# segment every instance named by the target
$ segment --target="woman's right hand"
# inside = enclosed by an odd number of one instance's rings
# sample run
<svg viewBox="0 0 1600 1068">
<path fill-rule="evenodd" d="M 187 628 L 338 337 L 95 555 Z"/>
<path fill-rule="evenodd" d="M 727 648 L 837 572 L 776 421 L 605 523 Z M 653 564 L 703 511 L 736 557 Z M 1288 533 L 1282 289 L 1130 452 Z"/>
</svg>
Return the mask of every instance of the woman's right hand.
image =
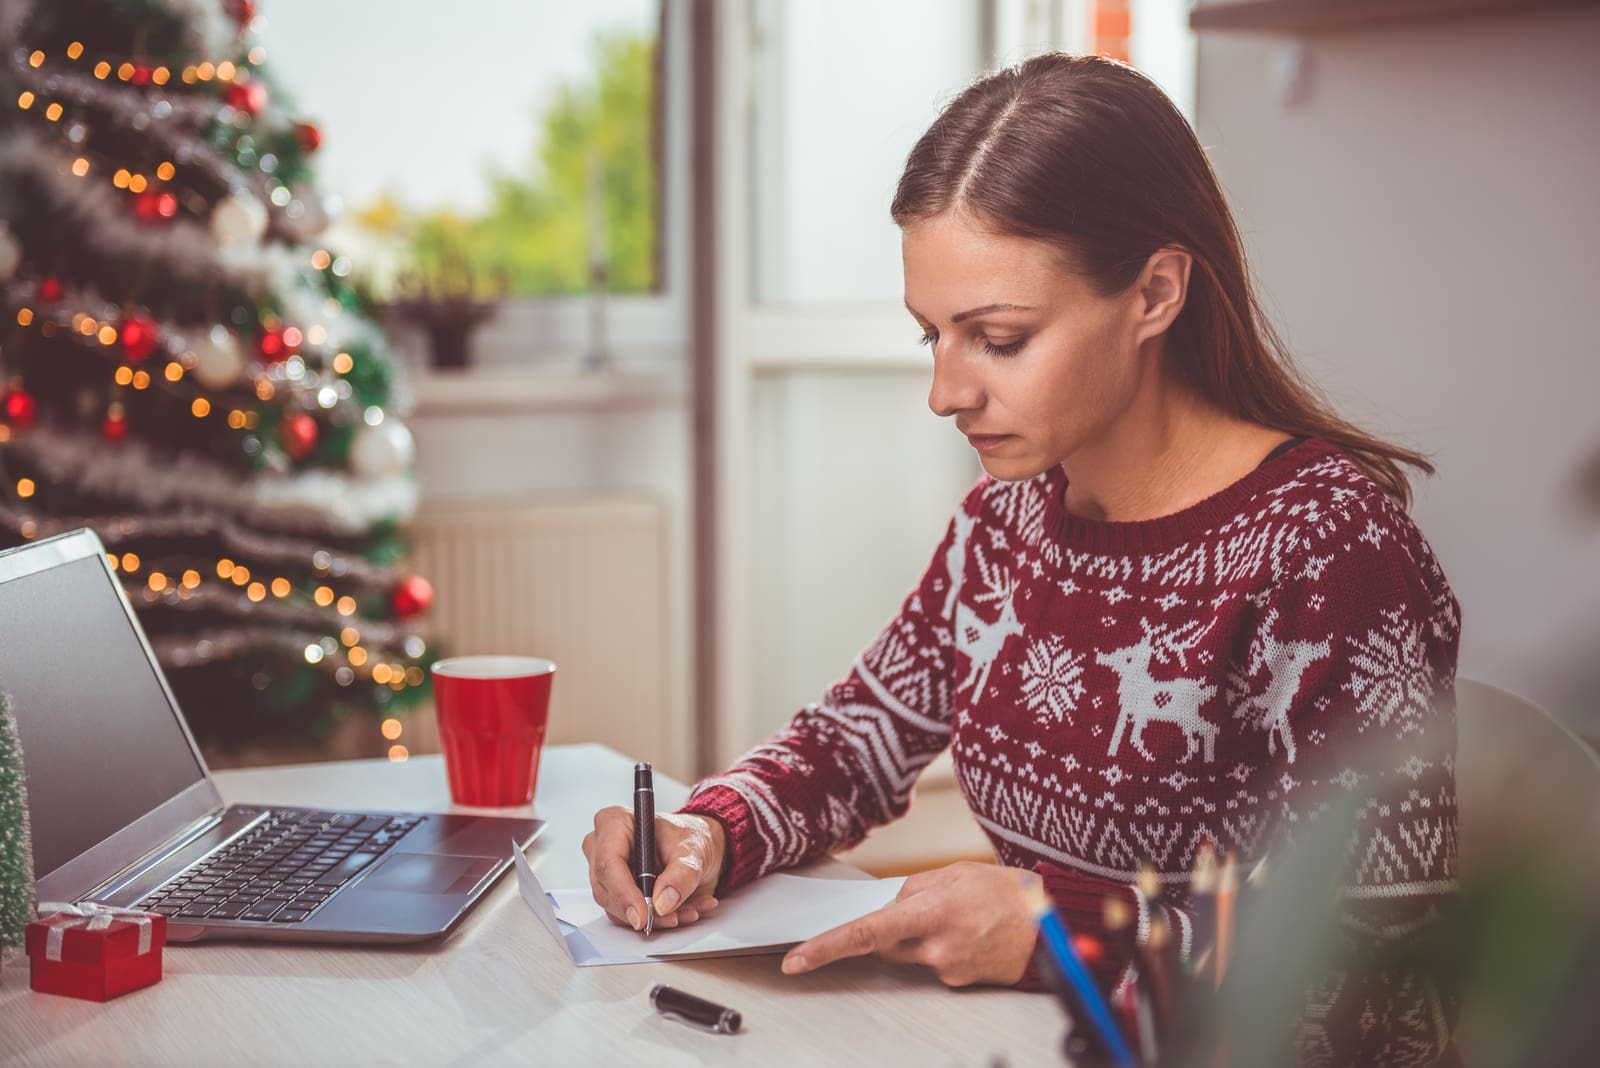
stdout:
<svg viewBox="0 0 1600 1068">
<path fill-rule="evenodd" d="M 654 885 L 655 926 L 669 928 L 694 921 L 717 905 L 714 895 L 726 852 L 726 832 L 718 820 L 691 814 L 656 815 L 655 840 L 662 867 Z M 629 862 L 634 838 L 634 817 L 631 809 L 614 805 L 596 813 L 593 831 L 586 836 L 581 847 L 588 861 L 592 893 L 614 922 L 642 930 L 645 923 L 645 903 Z"/>
</svg>

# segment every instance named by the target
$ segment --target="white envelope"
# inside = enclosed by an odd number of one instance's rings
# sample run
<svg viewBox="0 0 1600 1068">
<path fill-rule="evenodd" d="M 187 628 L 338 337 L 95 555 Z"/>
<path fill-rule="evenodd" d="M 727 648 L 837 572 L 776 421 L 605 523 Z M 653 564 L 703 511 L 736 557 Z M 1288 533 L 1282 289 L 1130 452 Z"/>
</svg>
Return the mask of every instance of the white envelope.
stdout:
<svg viewBox="0 0 1600 1068">
<path fill-rule="evenodd" d="M 545 892 L 520 850 L 513 850 L 520 892 L 545 927 L 564 945 L 578 966 L 639 963 L 661 960 L 776 952 L 883 907 L 894 899 L 905 879 L 834 880 L 786 874 L 770 874 L 720 900 L 717 908 L 695 923 L 672 929 L 658 929 L 648 937 L 612 922 L 594 900 L 588 887 Z"/>
</svg>

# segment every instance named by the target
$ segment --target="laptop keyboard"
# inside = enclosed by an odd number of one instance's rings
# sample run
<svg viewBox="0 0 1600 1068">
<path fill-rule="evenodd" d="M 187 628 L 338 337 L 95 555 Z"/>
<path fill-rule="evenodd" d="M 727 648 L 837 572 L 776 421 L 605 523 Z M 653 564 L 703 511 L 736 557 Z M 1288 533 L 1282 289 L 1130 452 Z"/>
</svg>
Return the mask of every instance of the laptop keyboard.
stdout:
<svg viewBox="0 0 1600 1068">
<path fill-rule="evenodd" d="M 137 906 L 179 920 L 224 920 L 269 923 L 296 923 L 306 919 L 337 890 L 375 861 L 424 817 L 418 816 L 284 810 L 270 812 L 267 819 L 214 855 L 196 864 L 140 901 Z"/>
</svg>

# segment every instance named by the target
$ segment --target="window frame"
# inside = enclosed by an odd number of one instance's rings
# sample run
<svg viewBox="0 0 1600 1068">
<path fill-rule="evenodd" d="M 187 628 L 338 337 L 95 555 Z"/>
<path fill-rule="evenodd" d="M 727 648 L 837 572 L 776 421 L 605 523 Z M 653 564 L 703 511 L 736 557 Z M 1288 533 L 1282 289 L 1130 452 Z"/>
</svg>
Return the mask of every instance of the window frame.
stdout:
<svg viewBox="0 0 1600 1068">
<path fill-rule="evenodd" d="M 687 344 L 691 225 L 688 193 L 691 129 L 690 9 L 678 0 L 660 0 L 656 120 L 652 139 L 657 168 L 657 288 L 650 294 L 604 295 L 605 348 L 602 363 L 614 366 L 653 368 L 681 362 Z M 588 294 L 507 298 L 473 338 L 473 367 L 536 368 L 585 366 L 591 343 L 593 296 Z"/>
<path fill-rule="evenodd" d="M 737 189 L 740 212 L 723 212 L 719 225 L 733 232 L 729 247 L 740 246 L 745 269 L 722 276 L 723 299 L 737 309 L 729 339 L 750 373 L 760 375 L 812 370 L 908 370 L 929 368 L 927 353 L 915 345 L 916 325 L 905 310 L 886 302 L 857 305 L 788 305 L 760 302 L 753 293 L 751 243 L 758 238 L 758 221 L 750 218 L 754 182 L 760 178 L 752 158 L 758 72 L 751 65 L 758 20 L 744 3 L 730 4 L 719 68 L 731 99 L 744 101 L 743 114 L 728 125 L 720 151 L 734 159 L 727 178 Z M 979 66 L 991 70 L 1051 47 L 1081 53 L 1093 43 L 1095 3 L 1091 0 L 981 0 L 983 31 L 975 44 Z"/>
</svg>

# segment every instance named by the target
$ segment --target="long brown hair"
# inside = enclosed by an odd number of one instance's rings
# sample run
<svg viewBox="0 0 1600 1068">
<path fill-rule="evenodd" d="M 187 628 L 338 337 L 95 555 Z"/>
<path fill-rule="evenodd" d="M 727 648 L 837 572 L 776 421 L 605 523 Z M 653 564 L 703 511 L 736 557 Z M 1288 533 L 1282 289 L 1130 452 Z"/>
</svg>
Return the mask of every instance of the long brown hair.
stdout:
<svg viewBox="0 0 1600 1068">
<path fill-rule="evenodd" d="M 1000 231 L 1054 244 L 1102 296 L 1122 293 L 1135 282 L 1153 252 L 1170 245 L 1182 246 L 1194 258 L 1185 305 L 1170 329 L 1169 357 L 1202 394 L 1233 415 L 1294 435 L 1318 436 L 1340 447 L 1403 508 L 1412 497 L 1402 463 L 1431 474 L 1434 468 L 1422 454 L 1375 438 L 1337 415 L 1328 401 L 1297 371 L 1253 292 L 1237 227 L 1209 161 L 1186 120 L 1155 83 L 1127 64 L 1102 57 L 1044 54 L 980 79 L 952 101 L 912 149 L 890 211 L 901 228 L 956 210 Z"/>
</svg>

